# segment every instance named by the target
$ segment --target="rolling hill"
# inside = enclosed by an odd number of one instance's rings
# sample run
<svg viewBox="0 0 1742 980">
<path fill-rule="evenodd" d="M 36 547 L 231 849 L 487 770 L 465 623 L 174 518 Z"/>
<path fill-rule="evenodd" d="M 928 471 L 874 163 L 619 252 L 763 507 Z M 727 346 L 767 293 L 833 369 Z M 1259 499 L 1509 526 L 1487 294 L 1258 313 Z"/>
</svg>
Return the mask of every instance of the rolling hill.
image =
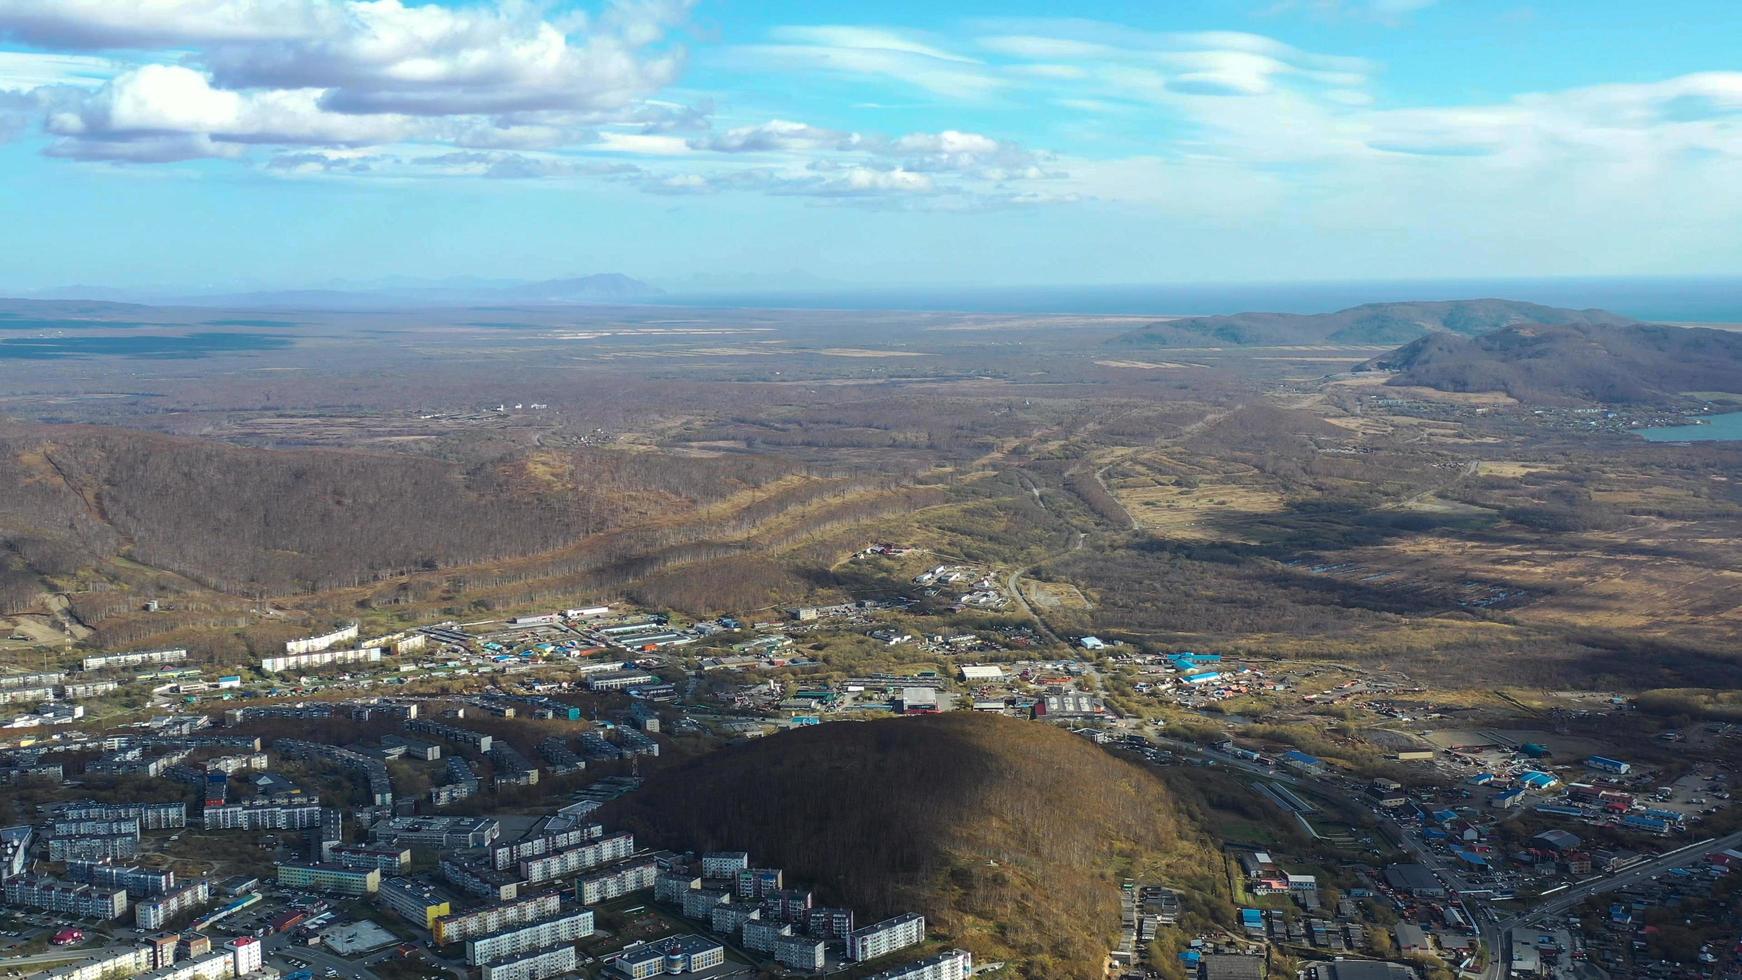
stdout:
<svg viewBox="0 0 1742 980">
<path fill-rule="evenodd" d="M 938 716 L 825 725 L 789 731 L 714 752 L 653 774 L 639 791 L 607 806 L 600 819 L 632 829 L 652 845 L 683 849 L 741 849 L 819 892 L 819 901 L 852 906 L 863 922 L 906 911 L 925 913 L 933 939 L 1011 964 L 1010 974 L 1043 980 L 1097 980 L 1119 924 L 1119 881 L 1125 873 L 1160 873 L 1210 889 L 1220 864 L 1196 835 L 1157 776 L 1059 728 L 994 716 L 950 711 Z"/>
<path fill-rule="evenodd" d="M 1634 321 L 1602 310 L 1571 310 L 1500 299 L 1367 304 L 1327 314 L 1301 314 L 1254 312 L 1222 316 L 1194 317 L 1156 322 L 1114 338 L 1112 344 L 1141 347 L 1259 346 L 1301 344 L 1400 344 L 1438 333 L 1473 336 L 1521 323 L 1623 325 Z"/>
<path fill-rule="evenodd" d="M 1358 370 L 1395 371 L 1388 384 L 1425 387 L 1452 392 L 1503 392 L 1526 403 L 1554 404 L 1671 402 L 1690 391 L 1742 392 L 1742 334 L 1722 330 L 1632 324 L 1623 326 L 1580 323 L 1515 325 L 1474 338 L 1441 333 L 1424 337 L 1364 364 Z"/>
</svg>

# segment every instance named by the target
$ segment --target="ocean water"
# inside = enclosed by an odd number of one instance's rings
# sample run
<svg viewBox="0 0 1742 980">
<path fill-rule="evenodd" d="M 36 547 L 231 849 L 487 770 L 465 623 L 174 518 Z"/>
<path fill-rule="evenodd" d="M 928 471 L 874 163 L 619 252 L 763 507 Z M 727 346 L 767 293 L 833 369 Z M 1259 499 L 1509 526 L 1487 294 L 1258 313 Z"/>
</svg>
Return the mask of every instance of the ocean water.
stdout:
<svg viewBox="0 0 1742 980">
<path fill-rule="evenodd" d="M 660 300 L 661 305 L 822 309 L 926 310 L 974 312 L 1163 315 L 1206 315 L 1258 311 L 1320 314 L 1366 303 L 1423 300 L 1501 298 L 1574 308 L 1599 308 L 1648 321 L 1742 323 L 1742 278 L 1559 278 L 1555 279 L 1459 279 L 1358 282 L 1056 286 L 1009 288 L 974 287 L 852 288 L 786 292 L 726 292 L 678 294 Z"/>
<path fill-rule="evenodd" d="M 1735 412 L 1705 417 L 1705 424 L 1642 429 L 1637 432 L 1647 440 L 1655 442 L 1682 442 L 1742 440 L 1742 412 Z"/>
</svg>

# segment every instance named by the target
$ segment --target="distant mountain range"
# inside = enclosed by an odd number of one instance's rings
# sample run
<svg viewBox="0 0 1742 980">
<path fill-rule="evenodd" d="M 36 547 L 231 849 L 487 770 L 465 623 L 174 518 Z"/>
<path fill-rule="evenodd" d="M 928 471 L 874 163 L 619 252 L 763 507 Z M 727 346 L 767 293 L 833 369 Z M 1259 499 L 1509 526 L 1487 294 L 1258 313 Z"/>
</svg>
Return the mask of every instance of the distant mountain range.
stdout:
<svg viewBox="0 0 1742 980">
<path fill-rule="evenodd" d="M 1156 322 L 1114 338 L 1113 344 L 1142 347 L 1264 346 L 1308 344 L 1403 344 L 1437 332 L 1471 337 L 1519 323 L 1569 324 L 1573 323 L 1622 325 L 1635 321 L 1603 310 L 1571 310 L 1501 299 L 1475 299 L 1451 301 L 1382 303 L 1364 305 L 1325 314 L 1253 313 L 1185 318 Z"/>
<path fill-rule="evenodd" d="M 625 304 L 643 302 L 665 295 L 660 288 L 622 274 L 606 273 L 538 281 L 465 278 L 438 280 L 396 278 L 362 282 L 343 282 L 317 288 L 268 290 L 192 292 L 79 285 L 33 292 L 29 298 L 44 300 L 76 300 L 143 303 L 157 305 L 270 309 L 332 310 L 340 309 L 511 304 L 518 305 Z"/>
<path fill-rule="evenodd" d="M 1604 403 L 1619 404 L 1675 401 L 1687 392 L 1742 392 L 1742 332 L 1639 324 L 1574 323 L 1513 325 L 1472 338 L 1440 331 L 1362 364 L 1357 370 L 1397 372 L 1389 384 L 1419 386 L 1454 392 L 1503 392 L 1523 402 L 1542 404 Z"/>
</svg>

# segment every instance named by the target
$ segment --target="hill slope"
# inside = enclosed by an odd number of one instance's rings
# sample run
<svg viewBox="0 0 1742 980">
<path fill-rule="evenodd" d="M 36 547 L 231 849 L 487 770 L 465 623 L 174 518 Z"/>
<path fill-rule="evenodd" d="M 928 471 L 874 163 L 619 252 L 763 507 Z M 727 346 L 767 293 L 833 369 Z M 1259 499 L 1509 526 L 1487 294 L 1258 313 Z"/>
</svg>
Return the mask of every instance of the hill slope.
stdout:
<svg viewBox="0 0 1742 980">
<path fill-rule="evenodd" d="M 1156 776 L 1062 730 L 1044 724 L 952 711 L 940 716 L 846 723 L 794 730 L 714 752 L 653 775 L 641 790 L 609 805 L 600 819 L 633 829 L 651 844 L 679 849 L 741 849 L 819 891 L 821 901 L 851 905 L 863 920 L 916 909 L 926 914 L 934 938 L 1012 963 L 1012 974 L 1046 980 L 1100 980 L 1102 961 L 1119 928 L 1119 875 L 1137 867 L 1210 882 L 1216 868 Z"/>
<path fill-rule="evenodd" d="M 1153 323 L 1113 339 L 1114 344 L 1155 347 L 1254 346 L 1289 344 L 1401 344 L 1436 332 L 1472 336 L 1520 323 L 1569 323 L 1626 324 L 1632 320 L 1601 310 L 1570 310 L 1500 299 L 1368 304 L 1327 314 L 1245 313 L 1224 316 L 1194 317 Z"/>
<path fill-rule="evenodd" d="M 1397 371 L 1389 383 L 1458 392 L 1502 391 L 1524 402 L 1547 404 L 1600 403 L 1618 404 L 1673 401 L 1684 391 L 1742 391 L 1742 334 L 1710 329 L 1642 325 L 1610 326 L 1594 324 L 1530 325 L 1512 326 L 1474 339 L 1443 334 L 1425 337 L 1362 365 L 1360 369 Z"/>
</svg>

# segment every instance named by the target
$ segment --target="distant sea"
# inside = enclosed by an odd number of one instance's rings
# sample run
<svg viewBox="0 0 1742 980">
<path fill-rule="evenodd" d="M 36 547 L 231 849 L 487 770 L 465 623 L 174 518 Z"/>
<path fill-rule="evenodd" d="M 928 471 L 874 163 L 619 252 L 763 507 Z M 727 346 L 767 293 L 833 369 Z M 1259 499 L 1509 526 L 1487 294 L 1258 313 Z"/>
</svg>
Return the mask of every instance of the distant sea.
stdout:
<svg viewBox="0 0 1742 980">
<path fill-rule="evenodd" d="M 962 312 L 1161 315 L 1205 315 L 1247 312 L 1325 313 L 1367 303 L 1448 299 L 1503 298 L 1571 308 L 1599 308 L 1644 320 L 1742 324 L 1742 278 L 1559 278 L 1537 279 L 1405 280 L 1362 282 L 1060 286 L 1009 288 L 978 287 L 848 288 L 822 290 L 679 294 L 660 299 L 661 305 L 725 307 L 958 311 Z"/>
</svg>

